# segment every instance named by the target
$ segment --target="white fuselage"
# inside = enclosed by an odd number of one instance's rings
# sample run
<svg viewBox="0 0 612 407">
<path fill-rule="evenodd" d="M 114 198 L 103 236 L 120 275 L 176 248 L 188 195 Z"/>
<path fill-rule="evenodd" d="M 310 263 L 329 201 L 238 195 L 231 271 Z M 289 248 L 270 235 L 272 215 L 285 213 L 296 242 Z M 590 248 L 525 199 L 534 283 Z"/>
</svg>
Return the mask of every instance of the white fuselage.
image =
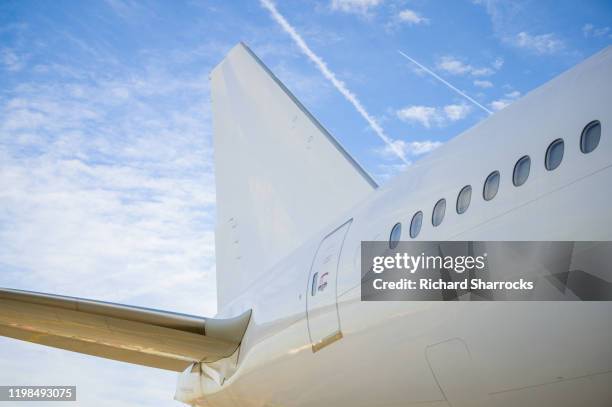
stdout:
<svg viewBox="0 0 612 407">
<path fill-rule="evenodd" d="M 221 310 L 220 316 L 233 316 L 252 308 L 252 318 L 239 351 L 237 369 L 218 390 L 206 396 L 206 402 L 212 406 L 505 406 L 612 406 L 612 302 L 360 302 L 360 242 L 367 240 L 387 240 L 394 223 L 403 223 L 402 240 L 410 240 L 408 229 L 414 212 L 424 211 L 423 225 L 418 240 L 611 240 L 612 232 L 612 51 L 607 50 L 592 64 L 577 67 L 476 126 L 417 163 L 287 257 Z M 311 269 L 324 238 L 350 220 L 337 247 L 338 262 L 329 278 L 335 288 L 333 302 L 309 305 Z M 599 120 L 602 126 L 601 141 L 594 151 L 585 155 L 580 148 L 581 131 L 591 120 Z M 552 172 L 544 168 L 544 157 L 549 144 L 560 137 L 565 142 L 562 164 Z M 528 181 L 518 188 L 512 184 L 514 163 L 525 154 L 532 158 Z M 485 201 L 482 196 L 483 181 L 495 169 L 502 175 L 499 191 L 493 200 Z M 472 200 L 467 212 L 458 215 L 454 208 L 458 193 L 464 185 L 472 185 Z M 313 353 L 313 329 L 319 335 L 341 331 L 342 337 Z M 433 227 L 431 221 L 432 207 L 441 197 L 447 200 L 446 215 L 441 225 Z"/>
</svg>

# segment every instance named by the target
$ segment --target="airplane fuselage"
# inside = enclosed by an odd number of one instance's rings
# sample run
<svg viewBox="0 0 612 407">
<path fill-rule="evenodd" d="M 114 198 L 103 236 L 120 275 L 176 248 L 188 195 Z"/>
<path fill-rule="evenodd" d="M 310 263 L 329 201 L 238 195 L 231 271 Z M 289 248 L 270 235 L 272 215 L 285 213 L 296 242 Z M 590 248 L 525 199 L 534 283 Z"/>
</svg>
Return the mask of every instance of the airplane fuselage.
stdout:
<svg viewBox="0 0 612 407">
<path fill-rule="evenodd" d="M 274 266 L 220 312 L 228 317 L 252 308 L 252 318 L 237 356 L 237 369 L 218 389 L 205 396 L 211 406 L 536 406 L 609 406 L 612 399 L 612 302 L 361 302 L 360 297 L 360 243 L 369 240 L 387 240 L 394 225 L 402 223 L 402 240 L 411 240 L 408 229 L 415 213 L 423 211 L 422 225 L 416 240 L 610 240 L 612 236 L 612 136 L 609 131 L 612 121 L 612 51 L 607 49 L 587 65 L 577 67 L 476 126 L 411 167 Z M 581 152 L 581 133 L 595 119 L 601 124 L 601 138 L 596 149 L 588 153 Z M 527 154 L 532 162 L 526 183 L 515 187 L 512 179 L 516 162 Z M 546 169 L 546 152 L 555 140 L 563 140 L 562 162 L 554 169 Z M 313 273 L 322 269 L 333 299 L 318 301 Z M 483 198 L 484 181 L 494 170 L 500 173 L 499 190 L 492 200 Z M 470 205 L 463 214 L 456 211 L 458 192 L 468 184 L 472 189 Z M 432 207 L 442 198 L 446 199 L 445 217 L 439 226 L 432 226 Z"/>
</svg>

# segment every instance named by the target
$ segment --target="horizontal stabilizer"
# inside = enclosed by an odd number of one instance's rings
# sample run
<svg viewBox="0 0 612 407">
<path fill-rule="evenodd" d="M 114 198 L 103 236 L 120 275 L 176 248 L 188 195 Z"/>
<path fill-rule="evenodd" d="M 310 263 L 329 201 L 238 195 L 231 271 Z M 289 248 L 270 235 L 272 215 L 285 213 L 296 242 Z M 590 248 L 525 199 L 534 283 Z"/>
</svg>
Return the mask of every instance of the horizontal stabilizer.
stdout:
<svg viewBox="0 0 612 407">
<path fill-rule="evenodd" d="M 180 372 L 194 362 L 212 362 L 229 356 L 235 352 L 241 341 L 250 318 L 250 311 L 236 318 L 223 320 L 199 317 L 150 309 L 76 298 L 9 289 L 0 289 L 0 335 L 44 345 L 120 361 Z"/>
</svg>

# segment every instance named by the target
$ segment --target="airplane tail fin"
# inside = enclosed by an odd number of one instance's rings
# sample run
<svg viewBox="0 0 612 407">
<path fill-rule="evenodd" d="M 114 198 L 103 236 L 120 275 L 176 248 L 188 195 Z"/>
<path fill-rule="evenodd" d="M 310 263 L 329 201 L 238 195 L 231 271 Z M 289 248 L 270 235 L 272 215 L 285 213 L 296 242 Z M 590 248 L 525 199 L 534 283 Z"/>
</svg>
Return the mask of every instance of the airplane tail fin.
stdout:
<svg viewBox="0 0 612 407">
<path fill-rule="evenodd" d="M 220 311 L 264 272 L 296 248 L 306 239 L 336 219 L 377 187 L 375 182 L 272 73 L 246 45 L 240 43 L 232 49 L 226 57 L 211 73 L 211 83 L 215 161 L 217 210 L 216 245 L 218 304 Z"/>
</svg>

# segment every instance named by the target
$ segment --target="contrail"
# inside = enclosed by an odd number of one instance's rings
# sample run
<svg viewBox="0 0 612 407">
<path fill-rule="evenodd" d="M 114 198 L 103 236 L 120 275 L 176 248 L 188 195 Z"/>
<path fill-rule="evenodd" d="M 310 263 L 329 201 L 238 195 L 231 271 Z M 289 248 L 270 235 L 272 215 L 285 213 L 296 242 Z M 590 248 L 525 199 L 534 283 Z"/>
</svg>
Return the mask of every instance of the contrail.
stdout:
<svg viewBox="0 0 612 407">
<path fill-rule="evenodd" d="M 415 60 L 404 53 L 400 50 L 397 52 L 416 65 L 447 86 L 454 91 L 474 104 L 489 114 L 492 114 L 493 112 L 485 107 L 475 100 L 448 82 L 432 71 Z"/>
<path fill-rule="evenodd" d="M 326 79 L 330 81 L 335 88 L 344 96 L 346 100 L 352 104 L 357 111 L 366 121 L 379 138 L 383 140 L 391 149 L 404 163 L 409 164 L 403 153 L 396 144 L 394 144 L 392 139 L 386 135 L 383 129 L 371 115 L 366 110 L 355 94 L 351 92 L 343 81 L 339 80 L 322 59 L 311 50 L 304 40 L 282 15 L 279 12 L 274 4 L 271 0 L 260 0 L 260 4 L 269 11 L 273 18 L 293 40 L 303 53 L 311 60 Z"/>
</svg>

